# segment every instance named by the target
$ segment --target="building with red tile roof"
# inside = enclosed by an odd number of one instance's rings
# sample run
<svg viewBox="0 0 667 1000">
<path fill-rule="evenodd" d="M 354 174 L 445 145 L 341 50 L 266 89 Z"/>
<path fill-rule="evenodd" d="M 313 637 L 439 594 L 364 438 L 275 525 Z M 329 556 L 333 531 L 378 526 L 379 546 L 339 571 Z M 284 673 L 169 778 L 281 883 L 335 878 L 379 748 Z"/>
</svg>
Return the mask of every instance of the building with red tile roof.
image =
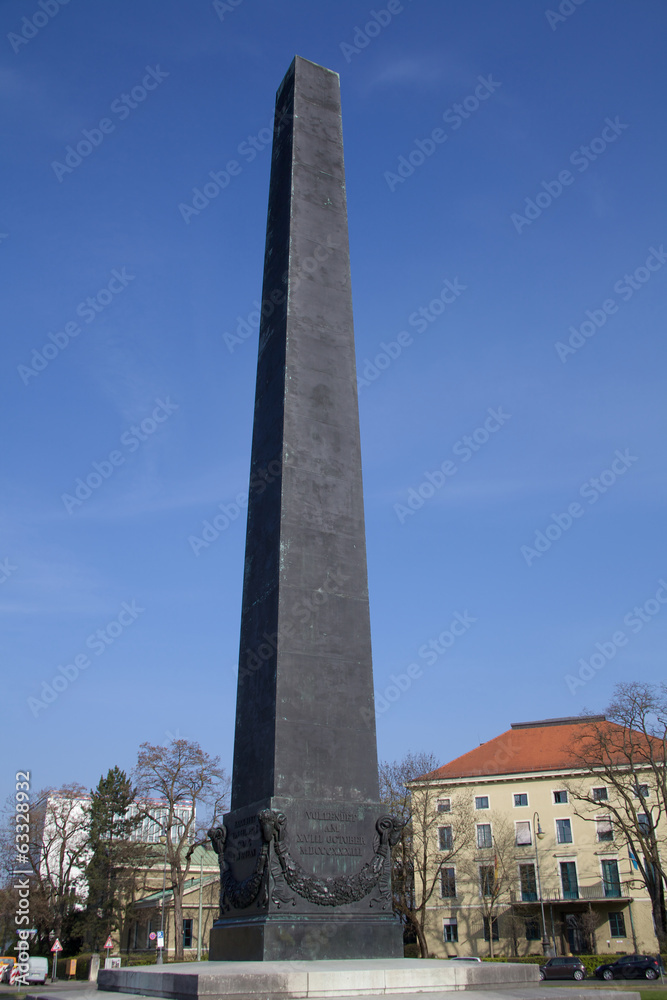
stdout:
<svg viewBox="0 0 667 1000">
<path fill-rule="evenodd" d="M 548 953 L 560 956 L 595 949 L 596 953 L 657 952 L 650 901 L 635 859 L 611 814 L 618 792 L 605 777 L 604 768 L 592 769 L 586 758 L 592 741 L 602 741 L 607 761 L 615 768 L 625 768 L 630 788 L 640 774 L 642 795 L 636 809 L 646 809 L 648 824 L 656 801 L 655 777 L 646 759 L 665 760 L 662 743 L 607 720 L 602 714 L 513 723 L 510 729 L 410 783 L 412 794 L 428 804 L 414 813 L 431 817 L 420 832 L 429 843 L 429 865 L 438 885 L 428 900 L 424 930 L 432 953 L 439 956 Z M 627 765 L 629 743 L 640 763 L 632 773 Z"/>
</svg>

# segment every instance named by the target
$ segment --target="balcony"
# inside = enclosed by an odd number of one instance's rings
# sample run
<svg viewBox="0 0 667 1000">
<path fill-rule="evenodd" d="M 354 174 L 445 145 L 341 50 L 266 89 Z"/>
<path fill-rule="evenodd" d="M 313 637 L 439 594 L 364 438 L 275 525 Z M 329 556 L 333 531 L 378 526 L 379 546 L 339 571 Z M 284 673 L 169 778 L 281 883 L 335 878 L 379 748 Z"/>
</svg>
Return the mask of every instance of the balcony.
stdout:
<svg viewBox="0 0 667 1000">
<path fill-rule="evenodd" d="M 630 882 L 611 882 L 605 883 L 601 881 L 591 885 L 574 887 L 564 891 L 562 887 L 554 888 L 545 887 L 542 892 L 542 901 L 552 903 L 575 901 L 598 901 L 628 899 L 632 899 Z M 539 901 L 538 893 L 527 890 L 520 890 L 518 894 L 513 898 L 513 902 L 535 903 Z"/>
<path fill-rule="evenodd" d="M 585 901 L 594 900 L 617 899 L 631 898 L 630 883 L 612 882 L 600 882 L 585 886 L 572 887 L 564 892 L 562 888 L 554 889 L 545 889 L 543 893 L 543 901 L 561 901 L 577 899 Z"/>
</svg>

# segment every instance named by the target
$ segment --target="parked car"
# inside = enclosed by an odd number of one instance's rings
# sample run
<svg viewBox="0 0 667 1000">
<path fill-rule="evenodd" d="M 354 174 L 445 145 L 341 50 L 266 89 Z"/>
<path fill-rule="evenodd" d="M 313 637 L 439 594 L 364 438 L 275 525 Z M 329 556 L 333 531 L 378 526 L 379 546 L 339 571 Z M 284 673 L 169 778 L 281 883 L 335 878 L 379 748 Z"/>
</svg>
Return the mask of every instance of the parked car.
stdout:
<svg viewBox="0 0 667 1000">
<path fill-rule="evenodd" d="M 39 983 L 45 986 L 48 975 L 48 960 L 46 957 L 34 956 L 30 956 L 28 962 L 29 967 L 26 978 L 28 983 Z"/>
<path fill-rule="evenodd" d="M 476 956 L 455 956 L 450 960 L 454 961 L 469 962 L 477 962 L 475 963 L 481 962 L 481 958 Z"/>
<path fill-rule="evenodd" d="M 661 959 L 645 955 L 632 954 L 621 957 L 612 963 L 606 963 L 596 967 L 595 976 L 600 979 L 609 980 L 617 978 L 645 978 L 649 980 L 656 979 L 663 971 Z"/>
<path fill-rule="evenodd" d="M 585 978 L 586 972 L 584 964 L 575 956 L 564 956 L 560 957 L 552 957 L 543 965 L 539 967 L 540 980 L 549 979 L 565 978 L 580 981 Z"/>
</svg>

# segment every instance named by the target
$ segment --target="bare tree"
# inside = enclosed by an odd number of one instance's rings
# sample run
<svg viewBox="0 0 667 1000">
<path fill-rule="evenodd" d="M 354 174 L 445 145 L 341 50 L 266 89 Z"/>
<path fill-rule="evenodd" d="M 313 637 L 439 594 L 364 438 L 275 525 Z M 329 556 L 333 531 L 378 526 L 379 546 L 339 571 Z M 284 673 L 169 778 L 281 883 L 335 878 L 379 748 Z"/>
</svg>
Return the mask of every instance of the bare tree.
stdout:
<svg viewBox="0 0 667 1000">
<path fill-rule="evenodd" d="M 569 783 L 572 799 L 577 803 L 576 814 L 588 822 L 595 822 L 603 812 L 611 820 L 613 837 L 627 845 L 636 875 L 635 881 L 646 888 L 650 898 L 655 929 L 661 952 L 667 947 L 667 914 L 665 904 L 665 890 L 667 883 L 667 785 L 666 762 L 667 734 L 667 684 L 659 686 L 635 682 L 616 686 L 613 700 L 603 717 L 592 717 L 590 724 L 581 727 L 581 734 L 571 749 L 576 763 L 586 774 L 586 779 Z M 591 777 L 599 787 L 591 786 Z"/>
<path fill-rule="evenodd" d="M 175 940 L 175 961 L 183 961 L 183 941 L 181 935 L 184 887 L 189 874 L 192 855 L 196 846 L 205 842 L 207 829 L 215 823 L 228 793 L 229 780 L 217 757 L 211 757 L 203 751 L 198 743 L 181 739 L 174 739 L 166 746 L 157 746 L 146 743 L 141 744 L 133 777 L 137 790 L 140 815 L 149 818 L 161 832 L 165 842 L 166 860 L 174 902 Z M 197 806 L 206 808 L 206 816 L 197 816 Z"/>
<path fill-rule="evenodd" d="M 485 937 L 488 937 L 490 957 L 494 957 L 494 930 L 497 926 L 500 913 L 513 901 L 519 881 L 519 874 L 516 859 L 516 832 L 513 824 L 500 816 L 493 821 L 490 843 L 480 835 L 478 827 L 476 846 L 475 850 L 467 850 L 459 863 L 460 870 L 467 882 L 471 895 L 479 894 L 481 908 L 485 929 Z"/>
<path fill-rule="evenodd" d="M 413 931 L 418 941 L 421 956 L 425 958 L 429 955 L 425 931 L 427 909 L 432 897 L 446 887 L 447 865 L 470 843 L 473 830 L 472 815 L 468 804 L 439 785 L 437 789 L 426 783 L 420 785 L 415 779 L 435 771 L 440 765 L 433 755 L 409 753 L 402 761 L 384 762 L 380 765 L 381 797 L 392 813 L 404 823 L 400 838 L 393 850 L 392 890 L 394 911 L 405 926 Z M 446 813 L 438 812 L 438 804 L 446 795 L 449 808 Z"/>
<path fill-rule="evenodd" d="M 86 898 L 85 867 L 89 853 L 87 833 L 89 820 L 87 791 L 82 785 L 71 784 L 59 789 L 43 789 L 31 798 L 27 850 L 21 858 L 30 867 L 30 909 L 31 925 L 37 928 L 40 950 L 48 949 L 50 936 L 67 937 L 72 931 L 72 924 Z M 2 833 L 3 864 L 8 874 L 12 870 L 16 852 L 13 846 L 13 828 Z M 8 882 L 10 899 L 16 895 L 12 887 L 16 879 Z"/>
</svg>

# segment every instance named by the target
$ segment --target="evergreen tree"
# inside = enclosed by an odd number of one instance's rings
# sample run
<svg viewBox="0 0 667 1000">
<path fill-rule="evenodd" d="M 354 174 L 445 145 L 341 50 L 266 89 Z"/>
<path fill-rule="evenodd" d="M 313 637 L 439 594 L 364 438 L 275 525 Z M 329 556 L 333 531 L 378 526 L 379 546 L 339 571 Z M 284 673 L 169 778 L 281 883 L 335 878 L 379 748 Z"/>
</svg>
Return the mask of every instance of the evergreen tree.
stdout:
<svg viewBox="0 0 667 1000">
<path fill-rule="evenodd" d="M 88 888 L 88 900 L 84 920 L 86 938 L 91 949 L 98 950 L 110 932 L 123 929 L 125 909 L 132 896 L 137 866 L 141 863 L 146 847 L 130 839 L 140 819 L 137 815 L 129 815 L 128 811 L 135 798 L 135 791 L 126 773 L 114 765 L 91 793 L 89 828 L 89 844 L 90 856 L 86 869 Z"/>
</svg>

